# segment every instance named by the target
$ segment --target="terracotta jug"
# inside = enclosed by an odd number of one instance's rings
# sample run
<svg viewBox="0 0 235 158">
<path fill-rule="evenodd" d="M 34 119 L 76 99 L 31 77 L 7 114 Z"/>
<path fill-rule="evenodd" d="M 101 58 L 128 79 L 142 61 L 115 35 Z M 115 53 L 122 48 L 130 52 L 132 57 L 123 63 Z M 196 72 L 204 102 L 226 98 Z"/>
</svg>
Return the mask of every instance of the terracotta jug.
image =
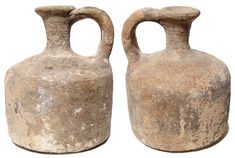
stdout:
<svg viewBox="0 0 235 158">
<path fill-rule="evenodd" d="M 109 59 L 113 43 L 114 32 L 112 23 L 108 15 L 103 11 L 99 9 L 91 7 L 76 9 L 72 6 L 47 6 L 34 9 L 43 19 L 45 25 L 47 37 L 47 45 L 44 51 L 40 54 L 29 58 L 9 69 L 6 75 L 5 82 L 6 113 L 8 125 L 9 134 L 14 143 L 26 149 L 42 152 L 57 153 L 76 152 L 90 149 L 104 142 L 108 139 L 110 132 L 110 124 L 112 104 L 112 72 Z M 101 40 L 96 56 L 88 57 L 81 56 L 73 52 L 70 47 L 70 31 L 72 24 L 85 18 L 90 18 L 96 21 L 99 25 L 102 31 Z"/>
<path fill-rule="evenodd" d="M 191 50 L 188 42 L 191 23 L 200 14 L 199 10 L 192 8 L 191 7 L 167 7 L 162 9 L 144 8 L 133 13 L 125 22 L 122 35 L 124 48 L 129 61 L 128 69 L 126 74 L 129 111 L 132 128 L 134 133 L 139 140 L 147 146 L 161 150 L 175 152 L 195 150 L 210 146 L 221 140 L 226 134 L 228 130 L 228 118 L 230 98 L 230 76 L 229 71 L 224 63 L 218 59 L 206 53 L 192 49 Z M 143 54 L 139 49 L 135 33 L 136 28 L 138 24 L 145 21 L 152 21 L 158 23 L 165 28 L 166 36 L 166 49 L 162 51 L 151 54 Z"/>
</svg>

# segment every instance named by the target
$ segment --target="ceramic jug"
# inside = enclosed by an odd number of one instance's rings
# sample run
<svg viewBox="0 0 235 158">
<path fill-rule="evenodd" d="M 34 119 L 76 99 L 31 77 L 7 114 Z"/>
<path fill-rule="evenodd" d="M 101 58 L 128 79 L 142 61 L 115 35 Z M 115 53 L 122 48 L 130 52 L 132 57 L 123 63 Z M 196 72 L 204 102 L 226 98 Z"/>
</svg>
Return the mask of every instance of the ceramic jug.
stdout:
<svg viewBox="0 0 235 158">
<path fill-rule="evenodd" d="M 131 123 L 133 131 L 137 138 L 143 143 L 148 146 L 159 150 L 177 152 L 195 150 L 208 147 L 220 141 L 226 134 L 228 130 L 228 119 L 230 99 L 230 77 L 229 70 L 223 62 L 209 54 L 196 50 L 190 48 L 188 40 L 191 24 L 195 18 L 199 16 L 200 12 L 196 9 L 188 7 L 174 6 L 176 7 L 167 7 L 162 9 L 144 8 L 133 13 L 127 20 L 124 25 L 122 36 L 123 44 L 129 62 L 126 76 L 127 84 L 128 104 Z M 166 37 L 166 46 L 165 50 L 150 54 L 143 54 L 139 48 L 135 33 L 137 25 L 145 21 L 150 21 L 159 23 L 165 29 Z"/>
<path fill-rule="evenodd" d="M 110 132 L 110 126 L 112 103 L 112 72 L 109 59 L 113 43 L 114 32 L 112 23 L 108 15 L 103 11 L 97 8 L 91 7 L 87 7 L 76 9 L 72 6 L 47 6 L 34 9 L 42 17 L 45 26 L 47 38 L 47 44 L 45 50 L 40 54 L 29 58 L 15 65 L 9 69 L 6 75 L 5 84 L 6 114 L 7 118 L 9 135 L 14 143 L 21 147 L 35 151 L 53 153 L 62 153 L 83 151 L 94 147 L 104 142 L 108 139 Z M 77 54 L 72 51 L 70 45 L 70 30 L 72 25 L 76 22 L 85 18 L 90 18 L 96 21 L 99 25 L 102 32 L 101 39 L 96 56 L 85 57 Z"/>
</svg>

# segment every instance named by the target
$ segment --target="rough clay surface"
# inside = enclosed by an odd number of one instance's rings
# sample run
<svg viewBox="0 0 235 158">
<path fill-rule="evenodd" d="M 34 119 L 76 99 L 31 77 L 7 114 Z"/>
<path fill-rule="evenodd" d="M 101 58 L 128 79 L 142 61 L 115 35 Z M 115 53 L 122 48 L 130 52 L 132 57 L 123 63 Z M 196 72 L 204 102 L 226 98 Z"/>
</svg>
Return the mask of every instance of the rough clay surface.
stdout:
<svg viewBox="0 0 235 158">
<path fill-rule="evenodd" d="M 108 58 L 112 49 L 113 29 L 112 24 L 107 15 L 102 11 L 96 8 L 87 8 L 75 9 L 69 6 L 57 6 L 53 7 L 47 7 L 37 8 L 36 12 L 42 16 L 46 27 L 48 43 L 46 48 L 41 54 L 31 57 L 20 63 L 13 66 L 7 73 L 5 81 L 6 93 L 6 113 L 10 136 L 15 144 L 31 150 L 43 152 L 56 153 L 76 152 L 86 150 L 94 147 L 102 143 L 108 139 L 110 132 L 110 127 L 112 103 L 112 72 Z M 69 38 L 70 28 L 73 22 L 87 17 L 92 18 L 98 22 L 104 32 L 102 38 L 101 44 L 96 57 L 83 57 L 76 54 L 70 49 Z M 83 12 L 82 18 L 79 14 Z"/>
<path fill-rule="evenodd" d="M 132 128 L 137 138 L 146 145 L 160 150 L 176 152 L 201 149 L 212 145 L 221 140 L 226 134 L 228 130 L 228 118 L 230 98 L 230 75 L 226 65 L 216 58 L 206 53 L 190 49 L 188 42 L 189 31 L 192 20 L 200 14 L 196 9 L 185 7 L 169 7 L 159 10 L 148 8 L 142 9 L 132 14 L 125 24 L 123 32 L 123 43 L 129 62 L 127 74 L 127 87 L 129 111 Z M 138 24 L 144 21 L 154 21 L 159 23 L 165 28 L 167 39 L 167 45 L 165 50 L 151 54 L 141 54 L 136 41 L 135 33 L 135 29 Z"/>
</svg>

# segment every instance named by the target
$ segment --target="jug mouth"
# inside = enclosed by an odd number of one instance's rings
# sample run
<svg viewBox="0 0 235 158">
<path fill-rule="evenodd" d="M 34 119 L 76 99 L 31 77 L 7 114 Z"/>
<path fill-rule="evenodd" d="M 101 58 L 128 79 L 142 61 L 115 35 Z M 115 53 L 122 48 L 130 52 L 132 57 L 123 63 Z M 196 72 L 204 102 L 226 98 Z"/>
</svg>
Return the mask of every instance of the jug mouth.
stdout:
<svg viewBox="0 0 235 158">
<path fill-rule="evenodd" d="M 69 15 L 70 12 L 76 8 L 74 6 L 66 5 L 61 5 L 59 6 L 43 6 L 35 8 L 35 12 L 40 15 L 45 14 L 60 15 Z"/>
<path fill-rule="evenodd" d="M 178 20 L 184 20 L 188 21 L 189 20 L 191 21 L 198 17 L 200 15 L 200 11 L 198 9 L 190 7 L 182 6 L 169 6 L 171 7 L 167 7 L 160 9 L 160 11 L 162 15 L 163 16 L 167 19 Z"/>
</svg>

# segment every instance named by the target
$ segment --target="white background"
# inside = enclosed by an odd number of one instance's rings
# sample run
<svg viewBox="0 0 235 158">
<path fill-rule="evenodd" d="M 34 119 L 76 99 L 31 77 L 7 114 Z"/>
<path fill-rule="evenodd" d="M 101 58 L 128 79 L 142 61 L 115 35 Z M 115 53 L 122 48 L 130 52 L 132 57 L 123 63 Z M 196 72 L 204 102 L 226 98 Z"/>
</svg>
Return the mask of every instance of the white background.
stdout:
<svg viewBox="0 0 235 158">
<path fill-rule="evenodd" d="M 170 153 L 158 151 L 145 146 L 136 139 L 131 129 L 127 106 L 127 101 L 125 85 L 125 75 L 127 64 L 127 60 L 121 42 L 121 34 L 123 23 L 131 13 L 140 8 L 145 7 L 161 8 L 166 6 L 179 5 L 184 5 L 194 7 L 201 10 L 201 15 L 193 23 L 190 36 L 190 43 L 192 48 L 207 52 L 217 57 L 226 63 L 233 79 L 235 72 L 235 54 L 235 21 L 235 2 L 232 0 L 215 0 L 211 1 L 199 0 L 127 0 L 85 0 L 81 1 L 75 0 L 49 0 L 45 1 L 33 0 L 2 0 L 0 3 L 0 143 L 1 157 L 22 157 L 26 158 L 57 157 L 77 157 L 81 158 L 96 157 L 154 157 L 181 158 L 190 156 L 191 158 L 200 157 L 212 157 L 216 158 L 234 155 L 235 139 L 235 126 L 234 121 L 235 117 L 234 98 L 234 92 L 231 97 L 230 119 L 229 117 L 230 129 L 228 135 L 218 144 L 209 148 L 200 151 L 185 153 Z M 46 42 L 45 30 L 41 19 L 34 11 L 35 7 L 43 5 L 73 5 L 77 8 L 87 6 L 94 6 L 104 10 L 109 14 L 115 27 L 115 38 L 113 50 L 110 58 L 112 66 L 114 77 L 113 107 L 111 136 L 105 144 L 99 147 L 89 151 L 75 154 L 59 155 L 41 154 L 32 152 L 19 148 L 12 143 L 7 133 L 7 126 L 5 116 L 4 89 L 4 79 L 6 71 L 12 65 L 25 59 L 26 58 L 39 53 L 44 49 Z M 94 55 L 100 39 L 100 33 L 98 25 L 93 20 L 84 20 L 77 23 L 72 27 L 71 36 L 71 44 L 73 49 L 80 54 L 85 55 Z M 163 49 L 165 46 L 165 35 L 163 29 L 158 24 L 147 22 L 139 25 L 137 32 L 138 41 L 142 51 L 148 53 Z M 232 92 L 235 88 L 232 81 Z"/>
</svg>

